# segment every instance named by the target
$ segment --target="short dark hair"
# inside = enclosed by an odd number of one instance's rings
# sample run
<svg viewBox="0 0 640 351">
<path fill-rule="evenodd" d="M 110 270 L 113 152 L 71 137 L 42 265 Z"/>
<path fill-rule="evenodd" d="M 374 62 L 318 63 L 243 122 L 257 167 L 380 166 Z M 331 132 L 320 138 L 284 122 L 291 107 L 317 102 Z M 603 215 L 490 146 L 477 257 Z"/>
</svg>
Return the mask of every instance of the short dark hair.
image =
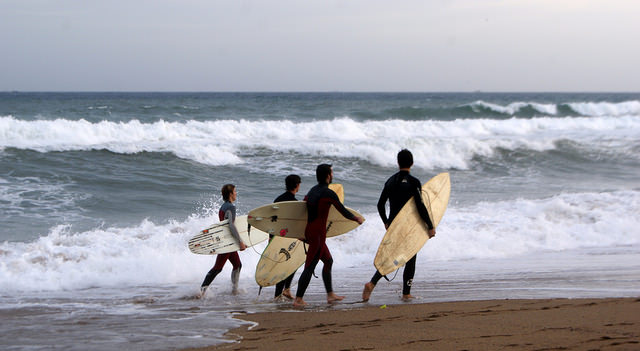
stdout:
<svg viewBox="0 0 640 351">
<path fill-rule="evenodd" d="M 403 149 L 397 154 L 397 158 L 398 166 L 401 168 L 410 168 L 413 164 L 413 157 L 411 152 L 407 149 Z"/>
<path fill-rule="evenodd" d="M 226 184 L 222 186 L 221 193 L 224 201 L 229 201 L 230 197 L 230 196 L 235 188 L 235 185 L 231 184 Z"/>
<path fill-rule="evenodd" d="M 288 175 L 285 179 L 285 183 L 287 191 L 289 191 L 293 190 L 301 183 L 301 179 L 298 175 L 292 174 Z"/>
<path fill-rule="evenodd" d="M 329 175 L 331 174 L 331 169 L 332 165 L 328 164 L 321 164 L 317 166 L 316 171 L 316 176 L 318 183 L 324 183 Z"/>
</svg>

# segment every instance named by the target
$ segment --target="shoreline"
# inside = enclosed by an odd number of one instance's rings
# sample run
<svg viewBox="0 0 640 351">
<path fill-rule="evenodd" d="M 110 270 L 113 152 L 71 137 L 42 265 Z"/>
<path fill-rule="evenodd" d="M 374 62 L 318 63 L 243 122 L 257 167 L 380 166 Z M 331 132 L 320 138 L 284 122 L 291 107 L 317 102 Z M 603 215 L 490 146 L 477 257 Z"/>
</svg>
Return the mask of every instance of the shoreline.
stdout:
<svg viewBox="0 0 640 351">
<path fill-rule="evenodd" d="M 224 335 L 229 339 L 239 341 L 206 347 L 183 349 L 191 351 L 236 350 L 301 350 L 421 350 L 425 349 L 446 350 L 596 350 L 627 350 L 640 349 L 640 297 L 622 298 L 486 300 L 387 305 L 368 305 L 351 309 L 342 309 L 264 312 L 249 314 L 239 314 L 234 317 L 255 324 L 232 329 Z"/>
</svg>

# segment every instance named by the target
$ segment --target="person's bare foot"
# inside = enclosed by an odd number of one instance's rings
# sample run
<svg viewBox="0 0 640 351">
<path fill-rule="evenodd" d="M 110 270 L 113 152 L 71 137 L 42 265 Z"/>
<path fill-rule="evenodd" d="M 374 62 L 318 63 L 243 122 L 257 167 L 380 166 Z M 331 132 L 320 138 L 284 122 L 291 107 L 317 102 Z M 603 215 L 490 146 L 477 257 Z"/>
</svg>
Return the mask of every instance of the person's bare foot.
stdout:
<svg viewBox="0 0 640 351">
<path fill-rule="evenodd" d="M 288 288 L 283 290 L 282 295 L 283 296 L 291 300 L 293 299 L 293 296 L 291 295 L 290 288 L 289 290 Z"/>
<path fill-rule="evenodd" d="M 407 302 L 415 298 L 415 297 L 410 294 L 406 294 L 408 295 L 403 295 L 402 298 L 403 301 Z"/>
<path fill-rule="evenodd" d="M 337 295 L 333 292 L 331 292 L 327 294 L 327 302 L 331 304 L 332 303 L 343 300 L 346 297 Z"/>
<path fill-rule="evenodd" d="M 375 287 L 375 285 L 371 282 L 369 282 L 365 284 L 364 287 L 362 294 L 362 300 L 365 302 L 369 300 L 371 294 Z"/>
<path fill-rule="evenodd" d="M 307 303 L 300 297 L 296 297 L 293 303 L 293 306 L 296 307 L 303 307 L 307 305 Z"/>
</svg>

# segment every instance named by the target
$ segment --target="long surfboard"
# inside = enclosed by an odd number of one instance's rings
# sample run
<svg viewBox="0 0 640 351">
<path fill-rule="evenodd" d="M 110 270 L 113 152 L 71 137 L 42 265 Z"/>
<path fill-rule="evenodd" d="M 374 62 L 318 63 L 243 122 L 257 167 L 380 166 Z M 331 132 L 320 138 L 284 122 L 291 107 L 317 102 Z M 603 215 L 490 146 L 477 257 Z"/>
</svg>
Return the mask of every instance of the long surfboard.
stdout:
<svg viewBox="0 0 640 351">
<path fill-rule="evenodd" d="M 300 238 L 304 239 L 304 232 L 307 222 L 307 207 L 305 202 L 301 201 L 285 201 L 262 206 L 250 211 L 248 215 L 248 220 L 249 224 L 272 235 L 291 238 Z M 345 218 L 332 206 L 329 212 L 327 223 L 327 237 L 331 237 L 344 234 L 358 227 L 359 223 Z M 354 210 L 347 207 L 350 212 L 357 216 L 364 218 L 361 214 Z"/>
<path fill-rule="evenodd" d="M 265 287 L 274 285 L 285 279 L 293 273 L 305 262 L 306 256 L 305 243 L 297 239 L 277 236 L 273 236 L 268 245 L 263 252 L 259 261 L 256 266 L 255 279 L 258 285 Z M 328 186 L 338 195 L 341 202 L 344 202 L 344 191 L 342 185 L 333 183 Z"/>
<path fill-rule="evenodd" d="M 427 226 L 421 218 L 417 210 L 414 198 L 406 203 L 390 225 L 381 242 L 374 260 L 374 265 L 382 275 L 388 274 L 405 265 L 424 245 L 429 238 Z M 440 223 L 448 204 L 451 189 L 449 173 L 440 173 L 422 186 L 422 199 L 429 213 L 434 228 Z"/>
<path fill-rule="evenodd" d="M 226 253 L 237 251 L 240 249 L 239 244 L 233 236 L 228 224 L 228 220 L 225 220 L 212 225 L 202 230 L 188 241 L 188 246 L 190 251 L 196 254 L 210 255 Z M 265 241 L 269 238 L 268 234 L 256 228 L 251 227 L 247 222 L 247 215 L 242 216 L 236 216 L 235 225 L 243 242 L 249 247 Z"/>
</svg>

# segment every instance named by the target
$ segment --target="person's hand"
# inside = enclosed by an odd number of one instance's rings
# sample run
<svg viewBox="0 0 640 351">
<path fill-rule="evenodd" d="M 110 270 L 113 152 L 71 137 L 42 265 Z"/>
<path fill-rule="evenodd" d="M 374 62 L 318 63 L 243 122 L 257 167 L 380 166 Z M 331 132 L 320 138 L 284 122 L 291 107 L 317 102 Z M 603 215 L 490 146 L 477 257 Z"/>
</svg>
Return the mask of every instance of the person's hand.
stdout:
<svg viewBox="0 0 640 351">
<path fill-rule="evenodd" d="M 429 229 L 428 232 L 429 238 L 433 238 L 436 234 L 436 232 L 435 228 L 433 229 Z"/>
<path fill-rule="evenodd" d="M 364 218 L 362 217 L 356 216 L 356 221 L 360 224 L 362 224 L 364 222 Z"/>
<path fill-rule="evenodd" d="M 240 242 L 240 251 L 244 251 L 247 247 L 246 243 L 245 245 L 244 242 Z"/>
</svg>

